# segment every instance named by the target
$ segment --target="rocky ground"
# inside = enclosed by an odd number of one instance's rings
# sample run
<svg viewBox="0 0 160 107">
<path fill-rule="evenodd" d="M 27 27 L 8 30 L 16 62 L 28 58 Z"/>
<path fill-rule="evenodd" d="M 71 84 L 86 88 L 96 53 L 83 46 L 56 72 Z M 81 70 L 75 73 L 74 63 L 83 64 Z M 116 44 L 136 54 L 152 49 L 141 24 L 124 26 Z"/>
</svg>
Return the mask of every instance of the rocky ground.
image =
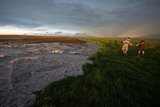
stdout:
<svg viewBox="0 0 160 107">
<path fill-rule="evenodd" d="M 59 80 L 65 77 L 70 76 L 74 76 L 81 75 L 83 74 L 82 67 L 83 64 L 89 62 L 87 59 L 90 55 L 97 51 L 98 47 L 95 45 L 88 43 L 77 44 L 59 43 L 34 43 L 12 42 L 0 42 L 0 107 L 26 107 L 30 105 L 35 100 L 36 96 L 35 92 L 39 91 L 44 89 L 45 86 L 54 81 Z"/>
</svg>

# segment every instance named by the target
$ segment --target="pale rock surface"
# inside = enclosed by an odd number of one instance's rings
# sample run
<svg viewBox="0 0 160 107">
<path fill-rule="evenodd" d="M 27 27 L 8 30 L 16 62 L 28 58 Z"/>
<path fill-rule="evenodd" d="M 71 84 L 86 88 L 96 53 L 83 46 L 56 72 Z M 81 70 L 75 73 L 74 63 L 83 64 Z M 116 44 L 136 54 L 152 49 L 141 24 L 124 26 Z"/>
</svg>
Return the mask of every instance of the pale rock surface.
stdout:
<svg viewBox="0 0 160 107">
<path fill-rule="evenodd" d="M 5 43 L 5 45 L 2 41 L 0 44 L 0 107 L 27 107 L 34 102 L 36 96 L 33 91 L 36 91 L 43 90 L 48 84 L 54 81 L 56 81 L 68 76 L 74 76 L 83 75 L 82 65 L 88 62 L 92 62 L 87 60 L 87 59 L 91 54 L 95 53 L 98 49 L 97 45 L 88 43 L 80 44 L 76 44 L 54 43 L 36 43 L 30 44 L 19 42 L 17 43 L 13 42 Z"/>
</svg>

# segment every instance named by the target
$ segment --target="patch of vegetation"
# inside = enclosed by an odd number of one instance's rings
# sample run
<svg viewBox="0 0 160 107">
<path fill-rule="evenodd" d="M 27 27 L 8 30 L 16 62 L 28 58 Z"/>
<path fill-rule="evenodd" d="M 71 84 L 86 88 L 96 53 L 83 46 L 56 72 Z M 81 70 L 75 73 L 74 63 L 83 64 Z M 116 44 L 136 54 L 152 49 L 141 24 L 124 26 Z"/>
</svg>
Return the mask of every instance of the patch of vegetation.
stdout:
<svg viewBox="0 0 160 107">
<path fill-rule="evenodd" d="M 130 47 L 128 55 L 123 55 L 121 51 L 121 46 L 120 41 L 107 41 L 106 43 L 104 39 L 100 40 L 99 38 L 91 41 L 99 41 L 100 47 L 100 51 L 90 57 L 89 60 L 93 61 L 93 64 L 86 64 L 83 66 L 84 74 L 83 76 L 73 77 L 69 77 L 65 79 L 55 82 L 46 87 L 43 93 L 38 96 L 35 102 L 32 106 L 37 107 L 51 107 L 49 106 L 56 107 L 160 107 L 160 83 L 159 85 L 160 78 L 160 45 L 148 45 L 146 50 L 146 54 L 143 56 L 137 56 L 137 52 L 136 47 Z"/>
</svg>

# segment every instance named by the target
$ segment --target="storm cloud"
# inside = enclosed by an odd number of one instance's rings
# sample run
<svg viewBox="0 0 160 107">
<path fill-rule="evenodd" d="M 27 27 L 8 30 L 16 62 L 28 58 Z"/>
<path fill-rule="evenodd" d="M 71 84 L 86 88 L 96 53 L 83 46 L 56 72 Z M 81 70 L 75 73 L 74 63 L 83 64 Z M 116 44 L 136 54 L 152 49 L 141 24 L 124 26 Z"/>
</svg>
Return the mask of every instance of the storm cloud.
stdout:
<svg viewBox="0 0 160 107">
<path fill-rule="evenodd" d="M 160 34 L 160 13 L 159 15 L 160 7 L 160 0 L 11 0 L 1 0 L 0 7 L 0 27 L 10 25 L 21 28 L 26 28 L 31 30 L 33 29 L 44 28 L 42 31 L 51 31 L 51 29 L 58 29 L 54 32 L 63 32 L 63 30 L 68 31 L 66 30 L 84 34 L 82 33 L 103 36 L 115 36 L 142 35 L 144 36 Z"/>
</svg>

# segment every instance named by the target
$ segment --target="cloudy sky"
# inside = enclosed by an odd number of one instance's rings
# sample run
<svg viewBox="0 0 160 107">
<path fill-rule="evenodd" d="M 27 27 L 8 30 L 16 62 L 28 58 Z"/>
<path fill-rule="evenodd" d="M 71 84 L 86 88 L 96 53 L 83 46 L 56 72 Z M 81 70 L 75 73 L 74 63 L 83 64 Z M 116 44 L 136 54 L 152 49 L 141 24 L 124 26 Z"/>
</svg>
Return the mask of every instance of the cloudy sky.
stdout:
<svg viewBox="0 0 160 107">
<path fill-rule="evenodd" d="M 43 34 L 55 34 L 60 35 L 64 34 L 85 35 L 111 36 L 137 36 L 160 37 L 160 0 L 0 0 L 0 34 L 25 34 L 23 33 L 30 34 L 34 33 Z"/>
</svg>

